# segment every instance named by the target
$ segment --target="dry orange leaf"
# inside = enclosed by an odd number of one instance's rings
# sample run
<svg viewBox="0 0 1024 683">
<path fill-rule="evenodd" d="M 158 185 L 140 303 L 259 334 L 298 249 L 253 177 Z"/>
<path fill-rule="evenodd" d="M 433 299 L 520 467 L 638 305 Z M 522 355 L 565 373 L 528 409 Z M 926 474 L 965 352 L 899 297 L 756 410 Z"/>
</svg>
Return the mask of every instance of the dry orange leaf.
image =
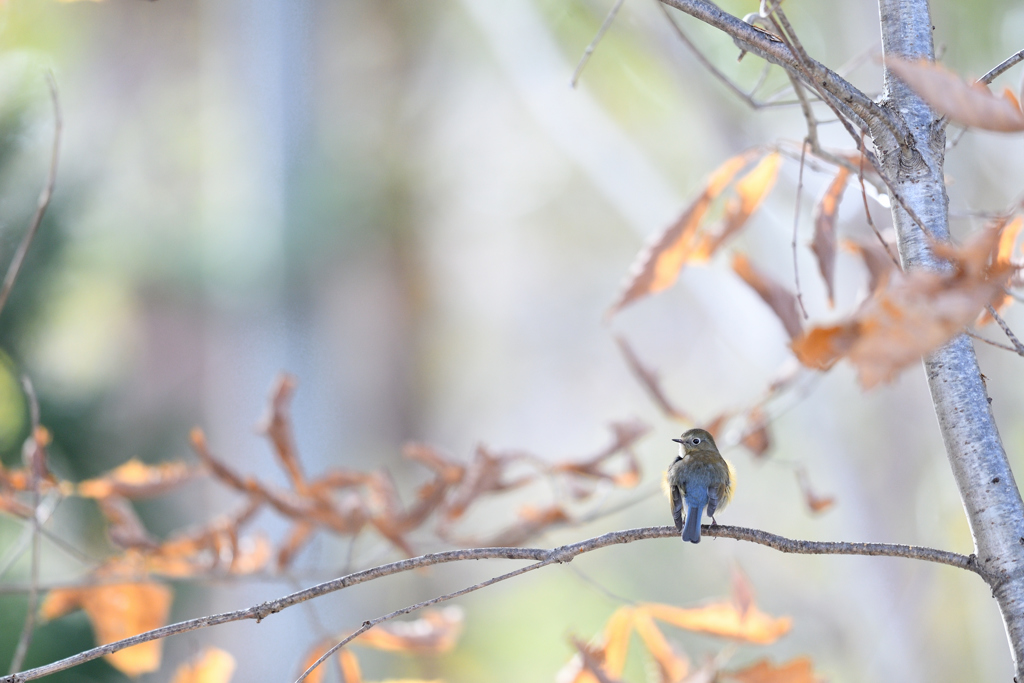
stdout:
<svg viewBox="0 0 1024 683">
<path fill-rule="evenodd" d="M 675 282 L 682 267 L 691 257 L 693 249 L 697 243 L 697 232 L 711 204 L 726 188 L 737 174 L 760 152 L 756 150 L 749 150 L 729 159 L 713 172 L 700 195 L 687 208 L 682 215 L 639 254 L 631 267 L 624 290 L 608 311 L 608 316 L 613 315 L 626 306 L 643 297 L 667 289 Z"/>
<path fill-rule="evenodd" d="M 837 246 L 835 226 L 837 211 L 847 183 L 849 173 L 845 167 L 841 167 L 814 210 L 814 236 L 810 247 L 817 258 L 819 269 L 826 286 L 830 307 L 834 306 L 834 271 Z"/>
<path fill-rule="evenodd" d="M 636 609 L 641 609 L 652 617 L 683 629 L 758 644 L 769 644 L 788 632 L 791 627 L 791 619 L 786 617 L 774 618 L 761 612 L 756 606 L 750 605 L 744 614 L 735 605 L 726 603 L 715 603 L 702 607 L 688 609 L 662 604 L 646 604 Z"/>
<path fill-rule="evenodd" d="M 147 465 L 133 458 L 102 476 L 80 482 L 76 488 L 78 494 L 84 497 L 95 498 L 103 498 L 115 494 L 130 499 L 159 495 L 188 480 L 196 474 L 195 469 L 183 462 L 172 462 L 155 465 Z"/>
<path fill-rule="evenodd" d="M 1013 253 L 1017 238 L 1024 224 L 1024 217 L 1018 216 L 1008 222 L 1004 219 L 1005 226 L 1000 237 L 996 261 L 1011 267 L 1013 259 Z M 998 294 L 991 303 L 997 312 L 1001 312 L 1015 300 L 1004 290 Z M 991 323 L 994 319 L 987 309 L 982 311 L 976 325 L 980 327 Z"/>
<path fill-rule="evenodd" d="M 162 584 L 147 581 L 143 582 L 101 585 L 85 588 L 51 590 L 39 609 L 42 619 L 53 619 L 79 608 L 84 610 L 93 628 L 97 644 L 104 645 L 166 625 L 173 594 L 171 590 Z M 135 676 L 160 669 L 163 640 L 158 639 L 136 645 L 105 656 L 110 664 L 128 676 Z"/>
<path fill-rule="evenodd" d="M 691 424 L 695 421 L 689 416 L 674 406 L 662 389 L 660 377 L 656 371 L 645 366 L 641 361 L 625 338 L 619 335 L 615 335 L 615 341 L 624 357 L 630 370 L 647 391 L 650 397 L 666 416 L 682 422 Z"/>
<path fill-rule="evenodd" d="M 338 654 L 338 667 L 345 683 L 362 683 L 362 676 L 360 667 L 357 658 L 350 650 L 342 649 Z"/>
<path fill-rule="evenodd" d="M 835 496 L 821 496 L 816 493 L 810 485 L 809 478 L 804 468 L 800 467 L 796 471 L 797 480 L 806 504 L 812 513 L 823 513 L 835 505 Z"/>
<path fill-rule="evenodd" d="M 746 415 L 747 425 L 740 442 L 757 458 L 762 458 L 771 446 L 771 438 L 768 429 L 767 418 L 761 408 L 755 407 Z"/>
<path fill-rule="evenodd" d="M 505 471 L 509 465 L 521 458 L 517 455 L 507 455 L 495 454 L 480 444 L 476 450 L 472 459 L 466 469 L 465 474 L 444 505 L 444 514 L 448 520 L 458 519 L 473 502 L 483 494 L 498 491 L 504 491 L 524 485 L 534 478 L 530 475 L 513 481 L 505 481 Z"/>
<path fill-rule="evenodd" d="M 648 651 L 658 666 L 661 682 L 666 683 L 673 683 L 683 680 L 689 672 L 689 660 L 675 652 L 653 620 L 647 613 L 638 609 L 634 614 L 633 625 Z"/>
<path fill-rule="evenodd" d="M 137 548 L 154 549 L 158 546 L 146 529 L 129 501 L 118 495 L 111 495 L 97 499 L 100 509 L 107 521 L 107 534 L 111 541 L 120 548 Z"/>
<path fill-rule="evenodd" d="M 1011 262 L 1016 241 L 1024 225 L 1024 216 L 1016 216 L 1003 227 L 998 244 L 997 259 L 1000 263 L 1007 263 Z"/>
<path fill-rule="evenodd" d="M 232 655 L 226 651 L 213 647 L 208 647 L 203 650 L 198 657 L 179 666 L 172 679 L 172 683 L 228 683 L 231 679 L 236 668 L 236 662 Z"/>
<path fill-rule="evenodd" d="M 886 282 L 890 273 L 897 268 L 893 258 L 887 248 L 877 241 L 872 241 L 866 244 L 844 239 L 842 245 L 844 249 L 861 257 L 869 274 L 868 290 L 872 293 L 882 284 Z"/>
<path fill-rule="evenodd" d="M 706 262 L 726 241 L 737 233 L 761 204 L 774 185 L 782 159 L 780 153 L 774 152 L 765 157 L 736 183 L 735 189 L 737 196 L 730 199 L 726 206 L 725 213 L 720 229 L 715 232 L 700 233 L 687 262 Z"/>
<path fill-rule="evenodd" d="M 303 492 L 307 487 L 294 443 L 289 412 L 290 403 L 298 382 L 295 377 L 286 373 L 280 373 L 276 379 L 271 392 L 267 413 L 258 426 L 259 431 L 269 438 L 280 463 L 284 469 L 295 491 Z"/>
<path fill-rule="evenodd" d="M 1018 110 L 1021 110 L 1021 106 L 1020 102 L 1017 97 L 1014 93 L 1010 88 L 1006 87 L 1002 93 L 1002 97 L 1007 100 L 1011 102 Z"/>
<path fill-rule="evenodd" d="M 483 545 L 499 547 L 519 546 L 551 526 L 569 521 L 570 517 L 566 510 L 558 504 L 553 504 L 547 507 L 541 508 L 528 504 L 521 507 L 518 512 L 519 521 L 486 540 Z"/>
<path fill-rule="evenodd" d="M 465 467 L 429 445 L 413 442 L 408 442 L 402 446 L 402 453 L 406 458 L 420 463 L 437 473 L 445 483 L 452 485 L 461 481 L 465 473 Z"/>
<path fill-rule="evenodd" d="M 747 576 L 739 566 L 734 566 L 732 573 L 732 595 L 733 603 L 736 607 L 741 617 L 744 617 L 755 604 L 754 595 L 754 590 Z"/>
<path fill-rule="evenodd" d="M 619 679 L 611 677 L 605 669 L 604 664 L 604 648 L 591 645 L 572 637 L 572 642 L 577 651 L 567 664 L 560 669 L 555 680 L 561 683 L 619 683 Z"/>
<path fill-rule="evenodd" d="M 625 666 L 630 637 L 632 632 L 634 613 L 634 607 L 623 607 L 614 612 L 605 626 L 603 651 L 604 655 L 604 669 L 612 676 L 619 677 Z"/>
<path fill-rule="evenodd" d="M 808 367 L 826 369 L 844 356 L 857 368 L 861 384 L 865 389 L 890 380 L 901 370 L 946 342 L 975 320 L 983 307 L 998 297 L 1013 268 L 996 260 L 1001 227 L 981 231 L 961 247 L 942 244 L 933 245 L 936 253 L 956 265 L 953 272 L 916 271 L 909 274 L 894 273 L 885 286 L 874 293 L 850 319 L 837 325 L 812 329 L 792 342 L 791 347 L 799 360 Z"/>
<path fill-rule="evenodd" d="M 462 610 L 457 607 L 448 607 L 441 610 L 426 610 L 421 618 L 409 621 L 394 621 L 374 628 L 357 637 L 353 644 L 389 651 L 423 654 L 440 654 L 452 650 L 461 634 L 464 619 Z"/>
<path fill-rule="evenodd" d="M 893 72 L 937 112 L 962 125 L 994 131 L 1013 132 L 1024 130 L 1024 114 L 1015 102 L 995 95 L 984 84 L 968 83 L 952 72 L 926 60 L 912 61 L 890 56 L 886 58 L 886 66 Z"/>
<path fill-rule="evenodd" d="M 740 683 L 819 683 L 822 679 L 815 675 L 813 671 L 811 660 L 806 657 L 801 657 L 779 666 L 774 666 L 766 658 L 740 671 L 724 672 L 725 679 L 736 681 Z"/>
<path fill-rule="evenodd" d="M 351 652 L 344 648 L 336 653 L 339 668 L 343 674 L 343 680 L 347 683 L 363 683 L 357 659 Z M 308 651 L 301 665 L 301 672 L 304 672 L 338 642 L 330 637 L 317 643 Z M 308 683 L 322 683 L 326 670 L 324 661 L 304 679 Z"/>
<path fill-rule="evenodd" d="M 753 266 L 743 254 L 735 254 L 733 262 L 733 269 L 769 306 L 780 320 L 791 339 L 800 335 L 802 331 L 802 323 L 797 307 L 796 297 L 786 289 Z"/>
</svg>

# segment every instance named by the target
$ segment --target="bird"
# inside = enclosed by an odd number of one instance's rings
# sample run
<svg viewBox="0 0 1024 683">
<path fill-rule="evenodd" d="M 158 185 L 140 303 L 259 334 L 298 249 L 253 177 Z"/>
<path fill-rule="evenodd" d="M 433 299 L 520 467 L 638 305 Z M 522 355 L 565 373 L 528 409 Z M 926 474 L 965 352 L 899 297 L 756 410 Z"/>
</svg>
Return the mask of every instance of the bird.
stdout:
<svg viewBox="0 0 1024 683">
<path fill-rule="evenodd" d="M 695 428 L 687 431 L 678 438 L 672 440 L 680 444 L 679 453 L 667 471 L 667 482 L 671 498 L 672 512 L 676 528 L 680 531 L 682 540 L 694 543 L 700 543 L 701 521 L 705 507 L 713 525 L 717 523 L 714 516 L 717 511 L 723 509 L 732 498 L 734 477 L 731 465 L 722 457 L 711 434 L 703 429 Z M 685 505 L 685 528 L 682 514 Z"/>
</svg>

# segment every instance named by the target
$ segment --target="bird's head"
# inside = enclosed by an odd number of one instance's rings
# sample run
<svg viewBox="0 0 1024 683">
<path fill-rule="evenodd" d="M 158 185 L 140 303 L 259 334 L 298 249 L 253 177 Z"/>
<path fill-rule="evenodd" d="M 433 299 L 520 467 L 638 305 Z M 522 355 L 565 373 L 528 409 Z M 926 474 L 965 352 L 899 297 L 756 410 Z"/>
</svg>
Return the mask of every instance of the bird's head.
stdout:
<svg viewBox="0 0 1024 683">
<path fill-rule="evenodd" d="M 680 455 L 690 454 L 699 451 L 708 451 L 717 453 L 718 449 L 711 434 L 707 430 L 697 428 L 686 431 L 678 438 L 672 440 L 680 444 Z"/>
</svg>

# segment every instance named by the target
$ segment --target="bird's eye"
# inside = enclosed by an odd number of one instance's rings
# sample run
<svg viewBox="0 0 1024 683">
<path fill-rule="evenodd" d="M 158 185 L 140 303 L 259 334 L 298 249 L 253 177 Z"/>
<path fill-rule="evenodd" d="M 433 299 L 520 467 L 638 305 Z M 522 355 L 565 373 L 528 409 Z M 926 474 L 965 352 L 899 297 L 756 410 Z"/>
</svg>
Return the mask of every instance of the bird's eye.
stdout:
<svg viewBox="0 0 1024 683">
<path fill-rule="evenodd" d="M 695 437 L 690 440 L 693 445 L 697 445 L 701 443 L 701 439 L 699 437 Z"/>
</svg>

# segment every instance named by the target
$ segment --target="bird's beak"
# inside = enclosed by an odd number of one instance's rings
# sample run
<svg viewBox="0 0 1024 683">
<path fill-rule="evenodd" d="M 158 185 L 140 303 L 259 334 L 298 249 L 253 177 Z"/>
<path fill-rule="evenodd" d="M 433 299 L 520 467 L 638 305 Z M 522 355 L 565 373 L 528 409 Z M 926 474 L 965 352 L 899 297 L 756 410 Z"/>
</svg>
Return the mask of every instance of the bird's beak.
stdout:
<svg viewBox="0 0 1024 683">
<path fill-rule="evenodd" d="M 671 440 L 680 444 L 683 444 L 684 442 L 682 439 L 674 438 Z"/>
</svg>

